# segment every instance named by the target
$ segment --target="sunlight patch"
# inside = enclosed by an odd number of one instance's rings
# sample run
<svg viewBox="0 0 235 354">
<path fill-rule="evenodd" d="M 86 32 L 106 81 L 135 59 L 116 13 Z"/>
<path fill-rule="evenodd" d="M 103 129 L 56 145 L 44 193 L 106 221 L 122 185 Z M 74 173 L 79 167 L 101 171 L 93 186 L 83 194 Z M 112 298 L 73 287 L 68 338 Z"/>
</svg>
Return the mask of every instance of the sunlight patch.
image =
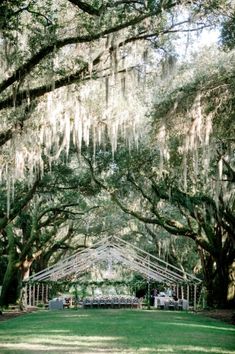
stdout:
<svg viewBox="0 0 235 354">
<path fill-rule="evenodd" d="M 56 336 L 51 336 L 47 338 L 34 337 L 32 339 L 34 343 L 38 343 L 53 344 L 69 344 L 71 343 L 80 345 L 84 345 L 88 344 L 88 346 L 90 342 L 102 343 L 111 341 L 115 341 L 123 339 L 122 337 L 115 337 L 95 336 L 58 336 L 54 335 Z"/>
<path fill-rule="evenodd" d="M 66 314 L 68 315 L 64 315 L 63 317 L 68 318 L 74 317 L 79 318 L 84 317 L 82 318 L 86 317 L 86 318 L 90 316 L 86 314 L 82 314 L 76 315 L 78 314 L 74 314 L 70 315 L 72 314 Z"/>
<path fill-rule="evenodd" d="M 83 348 L 65 345 L 63 345 L 58 348 L 58 346 L 52 346 L 48 347 L 48 345 L 23 343 L 13 344 L 3 343 L 0 347 L 0 349 L 25 350 L 30 350 L 34 351 L 38 350 L 47 352 L 53 351 L 65 353 L 78 353 L 78 351 L 83 354 L 96 353 L 119 353 L 126 354 L 147 353 L 151 352 L 158 353 L 171 353 L 196 352 L 207 353 L 230 354 L 235 354 L 235 351 L 225 350 L 221 348 L 209 348 L 190 346 L 160 346 L 156 348 L 150 348 L 150 347 L 135 349 L 136 350 L 130 349 L 114 348 L 100 347 L 92 344 L 92 348 Z M 89 346 L 89 343 L 86 344 Z"/>
<path fill-rule="evenodd" d="M 191 327 L 206 328 L 222 330 L 227 331 L 231 331 L 235 332 L 235 328 L 223 327 L 214 326 L 210 325 L 191 324 L 187 323 L 178 323 L 174 322 L 172 323 L 168 323 L 172 325 L 184 326 Z"/>
<path fill-rule="evenodd" d="M 149 347 L 145 348 L 141 348 L 135 351 L 135 353 L 146 353 L 150 352 L 159 353 L 173 353 L 180 354 L 178 353 L 188 352 L 192 353 L 195 352 L 208 353 L 229 354 L 235 354 L 235 351 L 230 350 L 226 350 L 219 347 L 214 347 L 208 348 L 196 346 L 183 346 L 171 345 L 173 346 L 167 345 L 160 346 L 159 347 L 151 348 Z"/>
<path fill-rule="evenodd" d="M 7 342 L 1 344 L 0 348 L 15 348 L 19 350 L 24 349 L 47 350 L 52 350 L 59 349 L 63 348 L 63 350 L 67 349 L 71 350 L 71 348 L 75 347 L 81 349 L 85 347 L 96 347 L 94 348 L 106 347 L 110 346 L 110 341 L 116 341 L 123 339 L 122 337 L 116 337 L 94 336 L 65 336 L 57 335 L 59 336 L 54 335 L 47 338 L 41 337 L 35 337 L 25 338 L 25 343 L 5 343 Z M 7 341 L 8 340 L 12 340 L 12 338 L 3 338 Z"/>
</svg>

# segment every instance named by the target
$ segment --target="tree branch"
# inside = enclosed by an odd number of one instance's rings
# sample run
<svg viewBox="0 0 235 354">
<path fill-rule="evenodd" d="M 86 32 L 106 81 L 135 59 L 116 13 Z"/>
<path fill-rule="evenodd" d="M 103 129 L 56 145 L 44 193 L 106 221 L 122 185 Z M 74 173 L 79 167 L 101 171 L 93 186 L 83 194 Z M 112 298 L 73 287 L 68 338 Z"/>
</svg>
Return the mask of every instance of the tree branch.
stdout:
<svg viewBox="0 0 235 354">
<path fill-rule="evenodd" d="M 102 189 L 106 190 L 108 193 L 109 191 L 108 187 L 96 178 L 93 166 L 91 160 L 89 160 L 82 152 L 81 156 L 82 155 L 85 161 L 89 167 L 91 174 L 91 176 L 95 183 Z"/>
<path fill-rule="evenodd" d="M 9 217 L 6 216 L 0 219 L 0 231 L 5 228 L 10 221 L 14 220 L 14 219 L 19 213 L 29 202 L 33 197 L 40 182 L 39 178 L 38 180 L 37 178 L 36 180 L 29 191 L 27 193 L 25 197 L 24 197 L 19 201 L 18 202 L 15 200 L 13 208 L 11 209 Z"/>
<path fill-rule="evenodd" d="M 100 16 L 102 8 L 102 6 L 98 9 L 94 7 L 89 4 L 79 0 L 67 0 L 71 3 L 76 6 L 83 11 L 93 16 Z"/>
<path fill-rule="evenodd" d="M 32 113 L 34 109 L 36 104 L 35 100 L 25 107 L 25 111 L 23 116 L 18 120 L 16 122 L 13 126 L 6 131 L 1 133 L 0 134 L 0 147 L 2 146 L 13 137 L 14 133 L 18 133 L 18 132 L 23 130 L 24 124 L 24 122 L 30 118 Z"/>
<path fill-rule="evenodd" d="M 120 0 L 113 2 L 105 4 L 107 5 L 102 5 L 98 8 L 96 8 L 85 2 L 78 0 L 67 0 L 71 3 L 76 6 L 81 10 L 93 16 L 100 16 L 106 9 L 111 8 L 116 8 L 121 5 L 128 5 L 130 6 L 135 4 L 142 5 L 143 8 L 145 8 L 145 3 L 144 1 L 132 0 Z"/>
<path fill-rule="evenodd" d="M 33 56 L 24 64 L 20 67 L 8 78 L 3 81 L 0 85 L 0 93 L 2 92 L 18 80 L 22 80 L 32 69 L 48 55 L 54 51 L 59 49 L 65 46 L 70 44 L 85 43 L 89 43 L 96 40 L 101 38 L 109 34 L 117 32 L 127 27 L 135 25 L 141 22 L 152 15 L 148 13 L 134 18 L 124 23 L 119 24 L 113 27 L 107 29 L 100 32 L 82 36 L 78 36 L 65 38 L 61 40 L 58 40 L 51 44 L 43 48 L 37 53 Z"/>
<path fill-rule="evenodd" d="M 57 50 L 65 46 L 70 44 L 85 43 L 89 43 L 96 40 L 106 36 L 106 35 L 117 32 L 125 28 L 130 27 L 136 25 L 140 23 L 146 19 L 151 17 L 160 15 L 163 9 L 160 5 L 159 7 L 152 12 L 150 11 L 135 17 L 123 23 L 120 23 L 112 27 L 106 29 L 97 33 L 81 36 L 70 37 L 59 40 L 57 40 L 43 48 L 42 48 L 33 56 L 20 67 L 8 78 L 3 81 L 0 85 L 0 93 L 1 93 L 10 86 L 17 81 L 23 80 L 26 75 L 39 63 L 47 56 Z M 90 9 L 91 12 L 96 10 L 92 6 L 84 2 L 78 0 L 74 0 L 76 4 Z M 167 3 L 164 9 L 170 9 L 180 3 L 180 1 L 173 3 Z M 123 1 L 119 1 L 118 4 L 123 3 Z"/>
<path fill-rule="evenodd" d="M 21 90 L 16 97 L 12 95 L 4 100 L 0 101 L 0 110 L 12 107 L 13 103 L 17 107 L 23 104 L 29 98 L 34 99 L 52 91 L 53 90 L 76 82 L 80 80 L 85 81 L 91 78 L 90 73 L 88 77 L 84 76 L 89 73 L 89 64 L 84 62 L 84 66 L 75 73 L 66 76 L 57 80 L 51 85 L 46 84 L 42 86 L 29 90 Z M 56 48 L 57 50 L 63 46 L 68 44 L 88 42 L 93 40 L 94 36 L 85 36 L 81 37 L 72 37 L 59 41 L 54 45 L 49 46 L 43 49 L 20 68 L 9 78 L 4 81 L 0 84 L 0 92 L 4 91 L 5 89 L 16 81 L 23 78 L 31 70 L 48 54 Z M 167 29 L 159 32 L 142 34 L 128 38 L 119 44 L 119 47 L 126 45 L 126 44 L 141 40 L 148 40 L 157 37 L 161 34 L 166 34 L 171 32 L 171 28 L 189 22 L 187 21 L 182 21 L 171 26 Z M 101 62 L 103 54 L 107 51 L 111 52 L 115 49 L 113 45 L 109 48 L 99 54 L 93 61 L 92 66 L 94 67 Z M 126 71 L 126 69 L 118 71 L 121 72 Z M 180 32 L 182 30 L 176 30 L 176 32 Z M 93 72 L 93 77 L 95 77 L 95 72 Z M 104 76 L 97 76 L 97 78 L 103 77 Z M 98 39 L 101 35 L 97 35 Z M 106 30 L 102 33 L 108 32 Z M 105 73 L 104 77 L 107 76 Z"/>
<path fill-rule="evenodd" d="M 15 103 L 15 107 L 18 107 L 25 103 L 28 98 L 33 99 L 40 97 L 47 93 L 51 92 L 53 89 L 57 89 L 64 86 L 72 84 L 80 80 L 84 81 L 90 79 L 90 77 L 83 77 L 88 69 L 88 65 L 86 65 L 86 66 L 75 73 L 57 80 L 55 82 L 53 86 L 51 85 L 46 84 L 42 86 L 30 90 L 22 90 L 16 98 Z M 12 107 L 13 105 L 13 99 L 14 99 L 13 95 L 4 100 L 0 101 L 0 110 Z"/>
</svg>

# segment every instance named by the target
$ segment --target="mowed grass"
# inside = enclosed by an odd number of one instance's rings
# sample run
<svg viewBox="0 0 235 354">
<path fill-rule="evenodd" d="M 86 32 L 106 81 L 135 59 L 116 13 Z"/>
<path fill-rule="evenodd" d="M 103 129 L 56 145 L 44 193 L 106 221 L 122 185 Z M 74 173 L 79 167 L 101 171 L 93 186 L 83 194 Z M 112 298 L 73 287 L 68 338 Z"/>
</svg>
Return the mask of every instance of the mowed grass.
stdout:
<svg viewBox="0 0 235 354">
<path fill-rule="evenodd" d="M 130 354 L 143 353 L 186 353 L 191 354 L 204 353 L 235 354 L 235 327 L 220 321 L 200 316 L 195 313 L 162 311 L 100 309 L 74 310 L 53 311 L 43 310 L 28 314 L 6 321 L 0 322 L 0 353 L 56 353 L 81 353 L 85 354 L 92 353 L 126 353 Z"/>
</svg>

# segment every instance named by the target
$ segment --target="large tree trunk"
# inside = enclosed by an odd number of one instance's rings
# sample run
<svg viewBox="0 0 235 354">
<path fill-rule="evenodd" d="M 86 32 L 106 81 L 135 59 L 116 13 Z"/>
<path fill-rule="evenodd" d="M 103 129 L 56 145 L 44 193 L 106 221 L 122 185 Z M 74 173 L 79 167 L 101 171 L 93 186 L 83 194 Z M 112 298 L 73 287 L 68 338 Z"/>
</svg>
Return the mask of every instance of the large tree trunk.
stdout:
<svg viewBox="0 0 235 354">
<path fill-rule="evenodd" d="M 210 254 L 203 250 L 199 248 L 199 253 L 201 260 L 203 273 L 204 283 L 206 290 L 206 305 L 209 307 L 213 307 L 214 303 L 214 295 L 213 276 L 213 260 Z"/>
<path fill-rule="evenodd" d="M 21 273 L 18 266 L 18 261 L 19 261 L 15 243 L 14 236 L 11 226 L 10 225 L 6 228 L 8 239 L 8 246 L 9 250 L 8 263 L 6 272 L 4 276 L 1 294 L 0 301 L 0 306 L 6 307 L 10 304 L 15 304 L 18 299 L 20 294 L 21 282 Z"/>
<path fill-rule="evenodd" d="M 220 257 L 216 258 L 206 252 L 201 250 L 200 255 L 203 267 L 204 279 L 204 284 L 206 288 L 207 292 L 207 296 L 206 301 L 208 307 L 229 308 L 235 306 L 235 263 L 229 264 L 229 262 L 225 257 L 223 258 Z"/>
<path fill-rule="evenodd" d="M 15 263 L 10 261 L 9 261 L 8 265 L 7 270 L 4 277 L 2 288 L 0 300 L 0 306 L 3 307 L 8 307 L 9 304 L 15 304 L 17 301 L 20 295 L 21 283 L 21 278 L 19 269 L 17 268 Z"/>
<path fill-rule="evenodd" d="M 217 260 L 216 265 L 216 272 L 214 282 L 214 286 L 216 291 L 215 294 L 215 305 L 216 305 L 221 308 L 226 308 L 228 304 L 227 305 L 228 299 L 227 300 L 228 288 L 228 269 L 227 264 L 224 259 L 223 263 L 219 260 Z"/>
<path fill-rule="evenodd" d="M 231 308 L 235 308 L 235 261 L 230 264 L 228 271 L 228 278 L 229 276 L 228 283 L 228 298 L 229 304 Z"/>
<path fill-rule="evenodd" d="M 217 292 L 216 301 L 216 305 L 221 308 L 227 308 L 234 307 L 235 305 L 235 263 L 229 264 L 225 259 L 217 262 L 217 271 L 215 279 L 215 287 Z"/>
</svg>

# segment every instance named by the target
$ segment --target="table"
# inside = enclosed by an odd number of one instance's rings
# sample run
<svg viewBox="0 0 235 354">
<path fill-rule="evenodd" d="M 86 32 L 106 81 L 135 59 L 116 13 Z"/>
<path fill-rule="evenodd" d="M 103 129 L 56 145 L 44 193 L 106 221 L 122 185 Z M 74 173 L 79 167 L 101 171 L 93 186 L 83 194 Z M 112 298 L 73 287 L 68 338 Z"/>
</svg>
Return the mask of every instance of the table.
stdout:
<svg viewBox="0 0 235 354">
<path fill-rule="evenodd" d="M 174 300 L 172 297 L 166 296 L 165 297 L 159 296 L 155 296 L 154 299 L 154 307 L 162 309 L 182 310 L 188 310 L 189 306 L 188 301 L 185 299 Z"/>
</svg>

